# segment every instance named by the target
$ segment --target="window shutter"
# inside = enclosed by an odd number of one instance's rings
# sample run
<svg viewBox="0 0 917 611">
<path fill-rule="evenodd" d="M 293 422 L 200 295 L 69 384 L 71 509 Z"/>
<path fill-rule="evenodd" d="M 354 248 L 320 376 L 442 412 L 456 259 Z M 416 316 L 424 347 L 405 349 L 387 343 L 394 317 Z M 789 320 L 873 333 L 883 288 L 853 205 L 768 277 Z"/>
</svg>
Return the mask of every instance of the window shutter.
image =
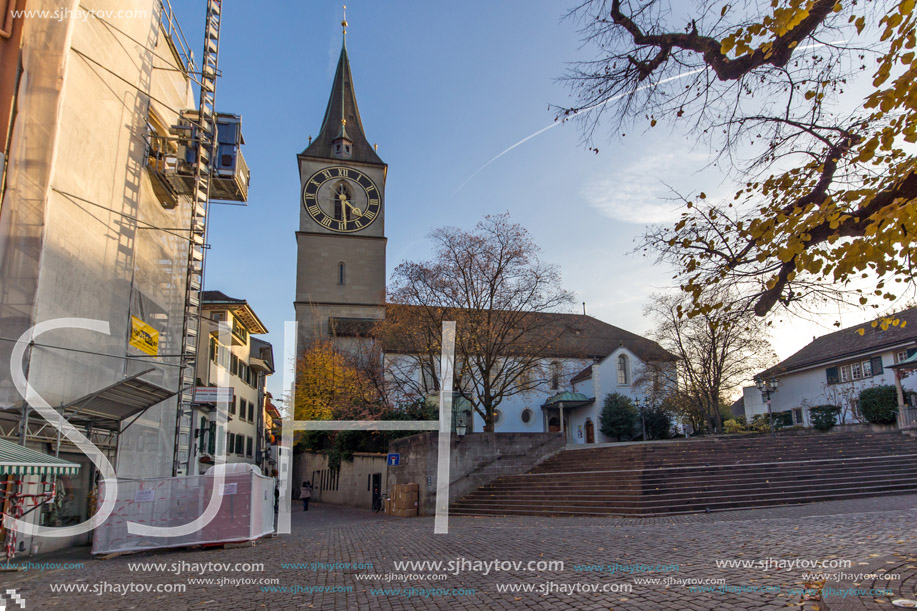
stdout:
<svg viewBox="0 0 917 611">
<path fill-rule="evenodd" d="M 199 431 L 199 450 L 202 454 L 205 450 L 205 441 L 206 437 L 205 434 L 207 426 L 207 418 L 202 416 Z"/>
<path fill-rule="evenodd" d="M 838 366 L 826 368 L 827 384 L 838 384 Z"/>
<path fill-rule="evenodd" d="M 209 424 L 208 449 L 208 453 L 212 455 L 216 453 L 216 443 L 217 435 L 216 422 L 212 420 Z"/>
<path fill-rule="evenodd" d="M 907 348 L 907 352 L 906 353 L 908 358 L 909 358 L 914 355 L 917 351 L 917 347 L 910 347 L 912 348 Z"/>
<path fill-rule="evenodd" d="M 883 367 L 881 355 L 870 359 L 871 363 L 871 368 L 872 376 L 882 375 L 883 371 Z"/>
</svg>

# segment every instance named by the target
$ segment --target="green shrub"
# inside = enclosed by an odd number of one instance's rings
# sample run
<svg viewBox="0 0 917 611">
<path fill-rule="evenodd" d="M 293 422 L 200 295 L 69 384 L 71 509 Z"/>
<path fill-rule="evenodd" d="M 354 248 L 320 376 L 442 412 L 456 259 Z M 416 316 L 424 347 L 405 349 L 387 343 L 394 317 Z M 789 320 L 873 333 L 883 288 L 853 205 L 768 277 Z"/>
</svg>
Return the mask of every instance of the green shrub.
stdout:
<svg viewBox="0 0 917 611">
<path fill-rule="evenodd" d="M 723 422 L 725 432 L 728 434 L 743 433 L 747 431 L 744 425 L 736 419 L 730 419 Z"/>
<path fill-rule="evenodd" d="M 827 431 L 834 427 L 841 412 L 841 408 L 833 405 L 820 405 L 809 409 L 810 419 L 815 429 L 823 431 Z"/>
<path fill-rule="evenodd" d="M 751 430 L 758 432 L 766 432 L 770 431 L 770 414 L 765 413 L 755 415 L 750 426 Z M 793 426 L 792 412 L 778 412 L 773 414 L 774 426 L 775 430 Z"/>
<path fill-rule="evenodd" d="M 616 393 L 611 393 L 606 395 L 600 419 L 600 431 L 609 438 L 614 438 L 618 441 L 629 440 L 633 438 L 639 421 L 638 411 L 633 402 L 629 397 Z"/>
<path fill-rule="evenodd" d="M 673 435 L 673 420 L 669 411 L 659 406 L 644 409 L 644 414 L 643 414 L 647 438 L 653 440 L 670 439 Z"/>
<path fill-rule="evenodd" d="M 860 412 L 867 421 L 874 424 L 894 424 L 897 420 L 898 409 L 897 392 L 895 386 L 889 385 L 882 385 L 864 389 L 859 396 L 859 402 Z"/>
</svg>

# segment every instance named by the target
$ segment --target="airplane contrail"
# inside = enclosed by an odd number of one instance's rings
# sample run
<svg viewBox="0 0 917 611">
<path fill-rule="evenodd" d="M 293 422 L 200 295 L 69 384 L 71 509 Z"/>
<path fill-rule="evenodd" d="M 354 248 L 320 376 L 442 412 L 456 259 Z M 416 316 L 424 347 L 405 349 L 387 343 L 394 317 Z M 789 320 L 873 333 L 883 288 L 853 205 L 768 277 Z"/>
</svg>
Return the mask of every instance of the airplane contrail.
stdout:
<svg viewBox="0 0 917 611">
<path fill-rule="evenodd" d="M 531 139 L 565 122 L 555 120 L 554 122 L 516 142 L 486 162 L 468 177 L 453 193 L 453 197 L 469 182 L 478 174 L 499 158 Z M 634 91 L 640 91 L 661 84 L 677 80 L 708 70 L 708 67 L 693 70 L 663 79 L 657 83 L 648 84 L 638 88 Z M 622 93 L 590 106 L 579 110 L 571 114 L 570 117 L 598 108 L 623 97 L 629 93 Z M 800 48 L 799 51 L 804 51 L 821 46 L 843 44 L 846 40 L 827 43 L 813 43 Z"/>
<path fill-rule="evenodd" d="M 558 121 L 556 120 L 547 126 L 529 135 L 510 146 L 492 158 L 484 164 L 473 173 L 452 193 L 453 197 L 459 191 L 479 173 L 495 161 L 504 155 L 522 144 L 554 127 L 560 125 L 565 121 Z M 656 83 L 646 85 L 638 88 L 634 91 L 639 91 L 660 84 L 683 78 L 706 70 L 709 68 L 700 68 L 664 79 Z M 571 114 L 570 117 L 598 108 L 623 97 L 629 93 L 622 93 L 588 107 L 579 110 Z"/>
</svg>

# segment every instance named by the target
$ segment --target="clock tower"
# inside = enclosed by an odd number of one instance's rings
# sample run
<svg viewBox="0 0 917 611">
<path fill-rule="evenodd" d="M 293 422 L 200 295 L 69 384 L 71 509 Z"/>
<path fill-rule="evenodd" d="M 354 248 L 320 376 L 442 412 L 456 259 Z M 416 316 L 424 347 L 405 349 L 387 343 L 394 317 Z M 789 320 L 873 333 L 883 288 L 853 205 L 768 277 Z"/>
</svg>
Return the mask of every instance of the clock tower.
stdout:
<svg viewBox="0 0 917 611">
<path fill-rule="evenodd" d="M 298 355 L 311 340 L 333 337 L 345 347 L 384 314 L 386 237 L 384 233 L 386 165 L 366 139 L 356 100 L 346 45 L 346 21 L 343 21 L 344 39 L 323 121 L 318 136 L 297 156 L 300 178 L 300 226 L 296 236 L 298 249 L 295 310 L 299 329 Z"/>
</svg>

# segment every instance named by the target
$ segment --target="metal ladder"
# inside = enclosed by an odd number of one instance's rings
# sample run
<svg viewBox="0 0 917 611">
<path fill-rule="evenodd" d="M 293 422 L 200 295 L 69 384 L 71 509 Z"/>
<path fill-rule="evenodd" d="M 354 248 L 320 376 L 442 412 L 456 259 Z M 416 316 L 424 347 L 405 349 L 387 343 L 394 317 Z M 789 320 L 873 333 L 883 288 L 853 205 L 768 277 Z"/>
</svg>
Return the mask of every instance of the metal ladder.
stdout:
<svg viewBox="0 0 917 611">
<path fill-rule="evenodd" d="M 207 219 L 212 178 L 212 160 L 216 138 L 214 121 L 216 82 L 218 73 L 219 42 L 221 19 L 221 0 L 208 0 L 205 25 L 204 48 L 201 63 L 200 91 L 197 120 L 193 132 L 191 144 L 196 148 L 193 198 L 190 222 L 190 239 L 187 263 L 187 281 L 185 295 L 180 385 L 176 418 L 172 476 L 177 476 L 182 468 L 187 475 L 190 467 L 192 405 L 194 389 L 201 314 L 201 292 L 203 285 Z"/>
</svg>

